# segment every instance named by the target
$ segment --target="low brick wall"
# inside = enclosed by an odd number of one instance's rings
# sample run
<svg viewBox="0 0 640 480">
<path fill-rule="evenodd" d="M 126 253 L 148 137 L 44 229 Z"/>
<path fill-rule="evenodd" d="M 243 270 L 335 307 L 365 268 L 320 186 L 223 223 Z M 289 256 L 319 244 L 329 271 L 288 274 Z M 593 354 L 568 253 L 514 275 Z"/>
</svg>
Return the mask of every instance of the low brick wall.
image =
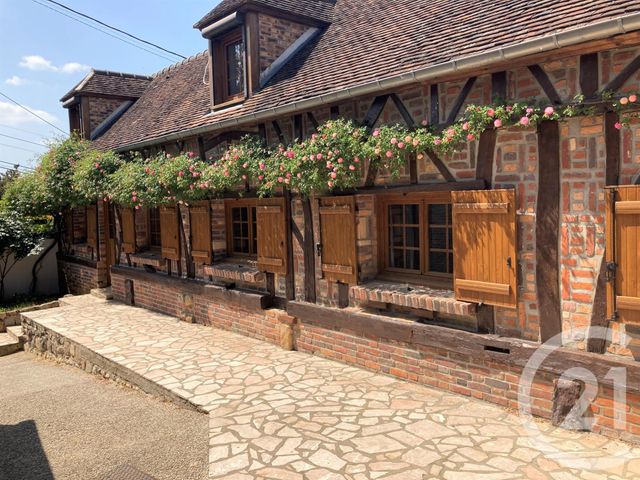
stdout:
<svg viewBox="0 0 640 480">
<path fill-rule="evenodd" d="M 68 289 L 68 293 L 75 295 L 89 294 L 92 289 L 99 288 L 99 275 L 97 266 L 91 266 L 89 262 L 81 260 L 74 260 L 67 257 L 62 257 L 58 259 L 58 266 L 60 274 L 65 280 Z"/>
<path fill-rule="evenodd" d="M 177 317 L 184 320 L 223 329 L 285 347 L 292 348 L 291 341 L 292 320 L 284 311 L 270 308 L 268 296 L 260 293 L 243 292 L 236 290 L 231 290 L 197 281 L 172 278 L 162 274 L 152 274 L 125 268 L 113 268 L 112 273 L 112 289 L 115 300 L 128 303 L 128 287 L 133 289 L 133 305 Z M 127 286 L 127 281 L 131 283 L 132 287 Z"/>
<path fill-rule="evenodd" d="M 515 410 L 519 408 L 518 393 L 524 367 L 538 345 L 531 342 L 465 332 L 399 319 L 384 319 L 353 311 L 344 311 L 306 304 L 290 304 L 289 313 L 297 317 L 298 325 L 296 344 L 298 350 L 455 393 L 476 398 Z M 548 419 L 552 419 L 556 381 L 567 368 L 583 367 L 593 372 L 599 383 L 598 395 L 591 404 L 587 415 L 596 420 L 592 431 L 640 444 L 640 363 L 569 350 L 563 348 L 554 353 L 538 371 L 533 380 L 531 391 L 532 415 Z M 626 404 L 620 407 L 627 413 L 624 429 L 616 425 L 612 383 L 605 378 L 612 368 L 627 368 L 627 383 Z"/>
</svg>

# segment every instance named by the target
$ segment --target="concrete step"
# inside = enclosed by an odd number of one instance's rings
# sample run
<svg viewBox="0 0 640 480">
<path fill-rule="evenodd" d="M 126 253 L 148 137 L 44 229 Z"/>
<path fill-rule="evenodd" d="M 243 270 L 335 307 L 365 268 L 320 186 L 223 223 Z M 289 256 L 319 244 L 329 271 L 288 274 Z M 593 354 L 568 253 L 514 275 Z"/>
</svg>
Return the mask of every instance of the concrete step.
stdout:
<svg viewBox="0 0 640 480">
<path fill-rule="evenodd" d="M 107 288 L 102 288 L 94 289 L 90 291 L 91 295 L 92 295 L 98 298 L 106 300 L 111 300 L 113 299 L 113 295 L 111 287 L 105 287 Z"/>
<path fill-rule="evenodd" d="M 7 333 L 0 333 L 0 357 L 6 356 L 17 352 L 22 349 L 22 344 Z"/>
<path fill-rule="evenodd" d="M 20 342 L 22 346 L 24 344 L 26 340 L 26 335 L 24 335 L 22 326 L 18 324 L 18 326 L 7 327 L 7 334 L 16 341 Z"/>
</svg>

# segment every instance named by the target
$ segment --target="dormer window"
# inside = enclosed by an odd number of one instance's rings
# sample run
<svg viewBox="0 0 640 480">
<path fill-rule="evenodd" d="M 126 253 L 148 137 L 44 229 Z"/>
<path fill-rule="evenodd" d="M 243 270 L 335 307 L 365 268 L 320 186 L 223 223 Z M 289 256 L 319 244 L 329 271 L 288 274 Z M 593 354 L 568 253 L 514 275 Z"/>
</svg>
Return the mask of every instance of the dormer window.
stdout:
<svg viewBox="0 0 640 480">
<path fill-rule="evenodd" d="M 216 108 L 243 101 L 246 97 L 245 58 L 245 45 L 242 28 L 238 28 L 232 31 L 212 40 L 211 44 L 213 60 L 213 86 L 214 104 Z"/>
</svg>

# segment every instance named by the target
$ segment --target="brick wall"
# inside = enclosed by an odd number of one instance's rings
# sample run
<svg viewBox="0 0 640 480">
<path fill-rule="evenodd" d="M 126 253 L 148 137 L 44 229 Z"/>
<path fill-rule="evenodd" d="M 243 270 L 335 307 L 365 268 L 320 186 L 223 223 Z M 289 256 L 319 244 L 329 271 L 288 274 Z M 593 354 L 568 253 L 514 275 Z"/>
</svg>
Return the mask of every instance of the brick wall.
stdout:
<svg viewBox="0 0 640 480">
<path fill-rule="evenodd" d="M 114 99 L 98 97 L 90 97 L 89 102 L 89 108 L 90 128 L 92 132 L 98 126 L 121 105 L 124 103 L 122 99 Z"/>
<path fill-rule="evenodd" d="M 278 310 L 264 310 L 258 311 L 250 309 L 238 304 L 222 304 L 204 295 L 189 294 L 178 282 L 170 287 L 166 282 L 160 281 L 142 280 L 135 278 L 133 282 L 135 305 L 144 308 L 198 323 L 235 332 L 247 336 L 279 345 L 280 339 L 279 328 L 283 314 Z M 112 274 L 112 288 L 115 300 L 125 301 L 125 284 L 126 276 L 119 274 Z"/>
<path fill-rule="evenodd" d="M 99 287 L 98 282 L 98 269 L 72 262 L 58 260 L 58 266 L 60 274 L 65 280 L 69 293 L 76 295 L 81 295 L 90 293 L 91 290 Z"/>
<path fill-rule="evenodd" d="M 267 69 L 280 55 L 304 33 L 309 27 L 298 23 L 260 13 L 258 21 L 259 27 L 260 70 L 261 73 Z"/>
<path fill-rule="evenodd" d="M 518 409 L 518 390 L 523 368 L 510 361 L 501 360 L 501 354 L 488 351 L 471 353 L 471 352 L 392 341 L 371 335 L 366 338 L 350 333 L 348 324 L 341 330 L 330 330 L 302 322 L 300 326 L 296 343 L 298 350 L 425 385 L 490 402 L 507 408 Z M 615 438 L 620 438 L 636 442 L 640 440 L 640 394 L 627 392 L 626 405 L 627 422 L 623 429 L 616 429 L 612 389 L 601 385 L 597 396 L 591 404 L 589 414 L 596 422 L 593 431 Z M 553 410 L 554 381 L 558 376 L 549 372 L 539 372 L 533 380 L 531 390 L 532 414 L 550 420 Z"/>
</svg>

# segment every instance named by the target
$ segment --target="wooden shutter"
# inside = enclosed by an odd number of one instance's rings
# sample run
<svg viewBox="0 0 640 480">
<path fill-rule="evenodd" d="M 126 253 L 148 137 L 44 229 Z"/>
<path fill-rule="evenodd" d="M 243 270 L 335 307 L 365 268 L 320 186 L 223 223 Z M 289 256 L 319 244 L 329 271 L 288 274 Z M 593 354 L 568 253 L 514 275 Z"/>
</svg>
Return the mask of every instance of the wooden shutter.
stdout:
<svg viewBox="0 0 640 480">
<path fill-rule="evenodd" d="M 322 271 L 325 278 L 331 281 L 341 282 L 353 285 L 357 284 L 358 276 L 356 241 L 356 228 L 355 199 L 352 195 L 343 197 L 329 197 L 320 199 L 320 219 Z"/>
<path fill-rule="evenodd" d="M 163 258 L 171 260 L 180 261 L 180 249 L 178 216 L 179 212 L 177 206 L 166 206 L 160 208 L 161 252 Z"/>
<path fill-rule="evenodd" d="M 211 264 L 212 259 L 211 225 L 210 204 L 207 200 L 195 204 L 190 207 L 190 225 L 191 233 L 192 255 L 195 262 L 206 264 Z"/>
<path fill-rule="evenodd" d="M 257 209 L 257 241 L 258 269 L 264 271 L 282 275 L 286 275 L 288 271 L 288 244 L 287 239 L 290 231 L 290 227 L 287 223 L 285 198 L 276 198 L 262 199 L 258 200 Z"/>
<path fill-rule="evenodd" d="M 135 216 L 135 211 L 131 208 L 124 208 L 121 210 L 122 230 L 122 251 L 127 254 L 136 253 L 136 239 Z"/>
<path fill-rule="evenodd" d="M 490 190 L 488 191 L 452 191 L 453 213 L 454 265 L 454 283 L 455 297 L 459 300 L 505 307 L 517 307 L 517 290 L 516 217 L 515 190 Z"/>
<path fill-rule="evenodd" d="M 96 251 L 98 245 L 97 236 L 97 209 L 96 205 L 90 205 L 86 207 L 86 214 L 87 236 L 87 244 Z"/>
<path fill-rule="evenodd" d="M 615 318 L 623 323 L 640 324 L 640 186 L 621 186 L 607 190 L 607 220 L 606 252 L 605 259 L 608 263 L 610 275 L 615 271 L 615 282 L 612 275 L 607 283 L 607 308 L 609 318 Z"/>
</svg>

